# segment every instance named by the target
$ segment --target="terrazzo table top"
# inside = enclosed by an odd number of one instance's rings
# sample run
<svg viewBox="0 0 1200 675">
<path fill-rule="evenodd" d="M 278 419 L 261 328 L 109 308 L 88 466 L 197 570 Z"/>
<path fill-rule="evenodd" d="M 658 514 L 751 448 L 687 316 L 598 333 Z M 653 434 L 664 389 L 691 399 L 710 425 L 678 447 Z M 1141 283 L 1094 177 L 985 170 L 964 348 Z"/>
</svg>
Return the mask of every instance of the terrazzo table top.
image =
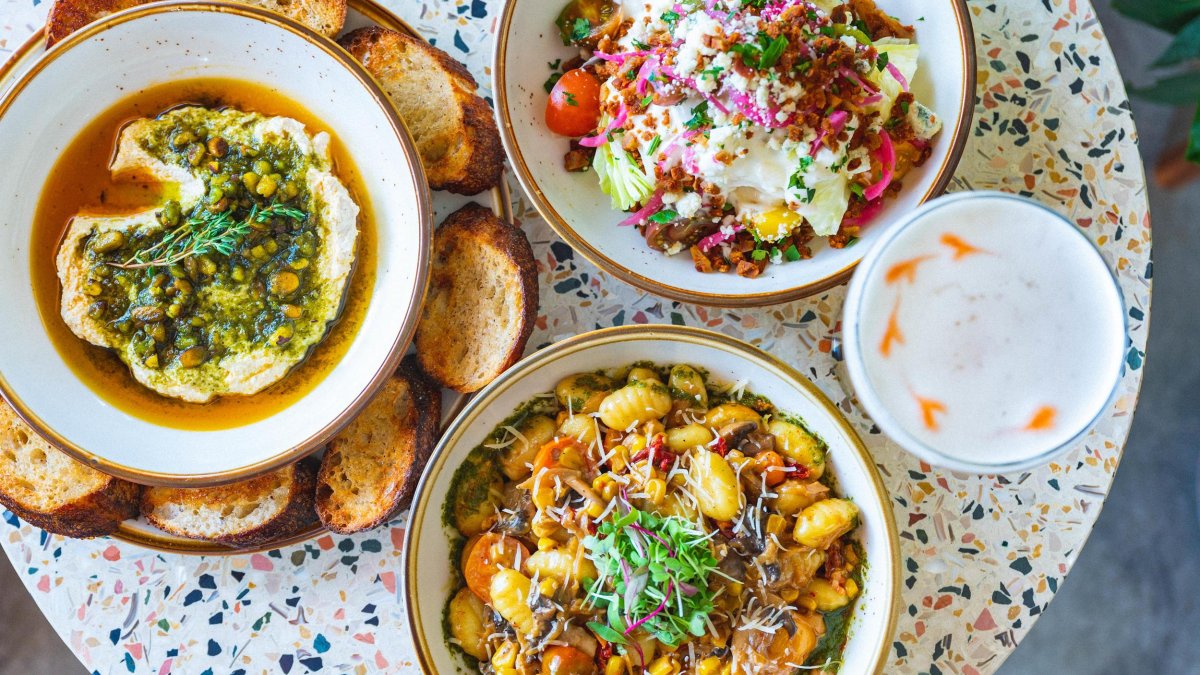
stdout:
<svg viewBox="0 0 1200 675">
<path fill-rule="evenodd" d="M 902 543 L 902 608 L 886 672 L 978 675 L 995 671 L 1044 611 L 1080 553 L 1111 486 L 1132 421 L 1145 357 L 1152 278 L 1150 221 L 1136 133 L 1119 70 L 1088 0 L 970 1 L 979 58 L 979 80 L 973 132 L 951 190 L 996 189 L 1030 196 L 1068 216 L 1101 247 L 1124 292 L 1131 341 L 1119 395 L 1097 428 L 1063 459 L 1031 472 L 980 478 L 941 472 L 911 458 L 878 432 L 847 391 L 840 359 L 840 316 L 845 288 L 770 309 L 724 310 L 681 305 L 656 298 L 605 276 L 559 241 L 528 204 L 518 200 L 515 212 L 534 245 L 542 286 L 541 309 L 530 348 L 594 328 L 630 323 L 675 323 L 705 327 L 748 340 L 799 366 L 847 414 L 874 456 L 890 492 Z M 75 541 L 45 534 L 4 512 L 0 543 L 43 613 L 88 670 L 100 673 L 351 673 L 416 671 L 399 584 L 405 518 L 358 536 L 329 536 L 265 554 L 202 558 L 156 553 L 114 540 Z M 471 68 L 486 90 L 498 3 L 479 0 L 385 0 L 384 4 Z M 43 24 L 48 2 L 0 0 L 0 55 L 7 56 Z"/>
</svg>

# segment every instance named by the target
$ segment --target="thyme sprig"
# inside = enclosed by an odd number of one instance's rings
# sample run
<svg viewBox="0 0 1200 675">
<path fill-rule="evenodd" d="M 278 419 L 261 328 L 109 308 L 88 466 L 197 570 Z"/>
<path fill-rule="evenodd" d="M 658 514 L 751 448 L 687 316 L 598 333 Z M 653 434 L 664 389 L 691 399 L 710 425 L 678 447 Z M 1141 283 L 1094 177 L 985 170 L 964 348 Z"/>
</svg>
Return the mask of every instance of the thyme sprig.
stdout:
<svg viewBox="0 0 1200 675">
<path fill-rule="evenodd" d="M 170 266 L 191 257 L 204 255 L 212 252 L 230 256 L 251 228 L 252 223 L 265 223 L 274 217 L 282 217 L 301 221 L 307 214 L 302 210 L 276 203 L 260 209 L 255 203 L 246 219 L 235 220 L 229 211 L 217 213 L 202 211 L 170 231 L 154 246 L 139 251 L 122 263 L 107 263 L 112 266 L 124 269 L 139 269 Z"/>
</svg>

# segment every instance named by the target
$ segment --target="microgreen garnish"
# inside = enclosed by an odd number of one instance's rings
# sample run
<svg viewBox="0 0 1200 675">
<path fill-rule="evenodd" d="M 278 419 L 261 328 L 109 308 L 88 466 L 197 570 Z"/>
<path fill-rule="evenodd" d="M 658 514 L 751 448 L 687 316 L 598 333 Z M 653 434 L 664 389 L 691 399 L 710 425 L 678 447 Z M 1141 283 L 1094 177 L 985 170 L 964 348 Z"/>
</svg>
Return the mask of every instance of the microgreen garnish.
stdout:
<svg viewBox="0 0 1200 675">
<path fill-rule="evenodd" d="M 668 10 L 662 14 L 660 18 L 673 29 L 680 17 L 678 13 L 672 10 Z"/>
<path fill-rule="evenodd" d="M 584 544 L 601 577 L 587 586 L 587 601 L 606 613 L 604 624 L 594 622 L 588 626 L 601 637 L 620 646 L 623 653 L 630 634 L 639 627 L 666 645 L 674 646 L 683 642 L 689 635 L 699 637 L 707 632 L 706 618 L 713 610 L 713 595 L 708 589 L 708 576 L 716 570 L 717 562 L 709 547 L 706 536 L 687 520 L 674 516 L 662 517 L 630 508 L 626 513 L 600 524 L 596 535 L 584 538 Z"/>
<path fill-rule="evenodd" d="M 660 135 L 655 135 L 651 141 L 649 146 L 647 150 L 647 154 L 653 156 L 654 154 L 661 144 L 662 140 Z"/>
<path fill-rule="evenodd" d="M 788 40 L 786 36 L 780 35 L 772 39 L 765 32 L 759 32 L 757 36 L 757 42 L 743 43 L 736 43 L 730 47 L 730 51 L 739 55 L 746 66 L 758 69 L 769 69 L 774 67 L 788 46 Z"/>
<path fill-rule="evenodd" d="M 274 217 L 283 217 L 301 221 L 307 216 L 303 211 L 280 204 L 273 204 L 260 210 L 257 203 L 244 220 L 235 220 L 229 211 L 214 213 L 204 210 L 170 231 L 156 245 L 140 251 L 122 263 L 108 263 L 112 266 L 127 269 L 137 269 L 169 266 L 190 257 L 203 255 L 213 252 L 226 256 L 231 255 L 244 236 L 248 233 L 252 222 L 264 223 Z"/>
</svg>

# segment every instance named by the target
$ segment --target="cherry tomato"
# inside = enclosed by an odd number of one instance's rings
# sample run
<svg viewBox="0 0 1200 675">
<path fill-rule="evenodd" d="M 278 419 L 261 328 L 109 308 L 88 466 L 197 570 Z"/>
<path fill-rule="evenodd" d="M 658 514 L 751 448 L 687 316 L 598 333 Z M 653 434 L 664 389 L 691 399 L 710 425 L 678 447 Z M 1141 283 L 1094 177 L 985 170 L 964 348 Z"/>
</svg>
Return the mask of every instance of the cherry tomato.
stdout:
<svg viewBox="0 0 1200 675">
<path fill-rule="evenodd" d="M 519 556 L 522 561 L 529 558 L 529 551 L 523 544 L 513 537 L 493 532 L 480 535 L 466 555 L 463 567 L 464 578 L 469 589 L 483 602 L 490 603 L 490 587 L 492 578 L 502 568 L 513 568 Z"/>
<path fill-rule="evenodd" d="M 584 450 L 577 440 L 571 437 L 564 437 L 546 443 L 538 452 L 533 463 L 533 472 L 535 476 L 542 469 L 567 468 L 581 471 L 587 468 Z"/>
<path fill-rule="evenodd" d="M 542 657 L 541 675 L 590 675 L 599 671 L 592 659 L 581 651 L 572 647 L 557 645 L 546 649 Z"/>
<path fill-rule="evenodd" d="M 770 487 L 780 484 L 787 478 L 787 473 L 784 469 L 784 463 L 782 457 L 777 453 L 773 451 L 766 451 L 756 454 L 754 461 L 754 466 L 757 472 L 764 476 L 766 484 Z"/>
<path fill-rule="evenodd" d="M 547 101 L 546 114 L 546 122 L 551 131 L 564 136 L 579 137 L 595 132 L 600 116 L 600 84 L 594 76 L 582 69 L 575 69 L 565 73 L 555 85 Z"/>
</svg>

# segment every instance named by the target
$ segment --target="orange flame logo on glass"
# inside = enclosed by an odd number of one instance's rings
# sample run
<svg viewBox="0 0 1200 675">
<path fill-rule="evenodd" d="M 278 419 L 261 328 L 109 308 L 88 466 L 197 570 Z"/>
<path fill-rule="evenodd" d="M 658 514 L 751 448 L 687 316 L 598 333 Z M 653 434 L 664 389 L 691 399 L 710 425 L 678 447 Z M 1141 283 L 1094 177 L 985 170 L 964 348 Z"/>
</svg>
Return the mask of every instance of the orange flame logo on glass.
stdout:
<svg viewBox="0 0 1200 675">
<path fill-rule="evenodd" d="M 947 410 L 946 405 L 938 400 L 925 398 L 915 394 L 913 394 L 920 407 L 923 422 L 926 428 L 932 431 L 939 431 L 939 424 L 935 415 L 939 413 L 945 414 Z"/>
<path fill-rule="evenodd" d="M 904 344 L 904 338 L 898 324 L 898 313 L 900 304 L 898 299 L 889 317 L 885 331 L 879 349 L 884 358 L 890 357 L 894 343 L 900 344 Z"/>
<path fill-rule="evenodd" d="M 1057 413 L 1056 407 L 1051 406 L 1043 406 L 1036 411 L 1025 428 L 1026 431 L 1045 431 L 1054 427 Z"/>
<path fill-rule="evenodd" d="M 910 284 L 915 282 L 917 269 L 919 265 L 934 257 L 929 255 L 916 257 L 896 263 L 887 270 L 885 277 L 885 281 L 888 285 L 892 285 L 902 280 L 907 280 Z"/>
<path fill-rule="evenodd" d="M 953 250 L 953 256 L 956 261 L 961 259 L 970 255 L 986 253 L 986 251 L 970 244 L 954 234 L 948 233 L 944 233 L 940 239 L 941 243 L 949 247 Z"/>
</svg>

